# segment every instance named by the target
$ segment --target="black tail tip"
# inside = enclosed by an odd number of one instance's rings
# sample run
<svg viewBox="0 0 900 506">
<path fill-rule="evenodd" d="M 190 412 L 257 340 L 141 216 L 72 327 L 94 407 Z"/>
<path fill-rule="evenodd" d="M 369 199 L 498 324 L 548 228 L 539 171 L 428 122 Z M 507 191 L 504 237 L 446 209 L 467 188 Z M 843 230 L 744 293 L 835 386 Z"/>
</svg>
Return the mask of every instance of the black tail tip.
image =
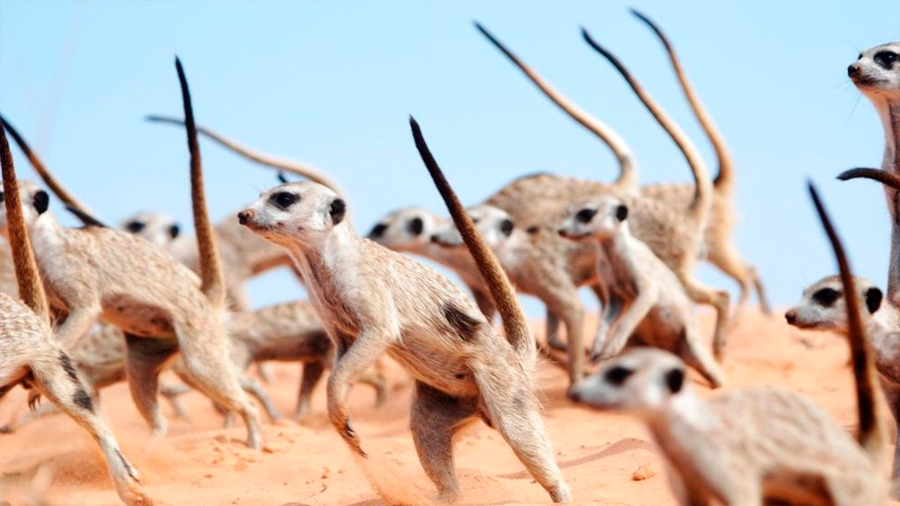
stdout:
<svg viewBox="0 0 900 506">
<path fill-rule="evenodd" d="M 415 130 L 417 130 L 420 128 L 418 123 L 414 116 L 413 115 L 409 115 L 409 122 L 410 126 Z"/>
</svg>

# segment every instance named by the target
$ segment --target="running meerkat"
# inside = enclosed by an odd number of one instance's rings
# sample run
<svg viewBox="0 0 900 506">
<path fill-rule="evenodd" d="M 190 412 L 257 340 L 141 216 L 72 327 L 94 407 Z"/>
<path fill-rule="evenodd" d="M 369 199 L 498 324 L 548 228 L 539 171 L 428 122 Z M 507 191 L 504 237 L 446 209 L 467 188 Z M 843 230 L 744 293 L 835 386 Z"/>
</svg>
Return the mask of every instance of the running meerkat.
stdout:
<svg viewBox="0 0 900 506">
<path fill-rule="evenodd" d="M 633 350 L 605 364 L 601 370 L 576 388 L 572 394 L 584 402 L 599 408 L 630 411 L 644 420 L 668 462 L 670 483 L 681 504 L 690 505 L 717 503 L 733 505 L 787 504 L 878 505 L 887 503 L 887 484 L 882 475 L 884 433 L 876 406 L 878 389 L 861 317 L 858 294 L 844 251 L 814 188 L 810 186 L 811 194 L 838 261 L 843 289 L 848 301 L 846 306 L 860 426 L 856 441 L 822 409 L 804 397 L 784 389 L 765 387 L 748 388 L 721 393 L 704 400 L 685 379 L 685 366 L 678 358 L 664 351 L 651 349 Z"/>
<path fill-rule="evenodd" d="M 0 294 L 0 399 L 12 388 L 20 384 L 38 391 L 87 431 L 100 447 L 110 476 L 120 499 L 129 506 L 149 506 L 154 502 L 144 491 L 137 471 L 129 462 L 121 451 L 113 434 L 98 415 L 80 377 L 69 356 L 56 339 L 50 326 L 49 307 L 29 238 L 27 216 L 39 213 L 47 199 L 33 194 L 23 204 L 4 127 L 0 126 L 0 162 L 2 166 L 3 190 L 7 234 L 11 247 L 21 302 L 5 294 Z"/>
<path fill-rule="evenodd" d="M 725 384 L 725 376 L 713 356 L 703 343 L 693 305 L 677 277 L 646 245 L 631 234 L 628 221 L 629 208 L 621 199 L 606 194 L 588 202 L 574 206 L 559 228 L 560 235 L 576 241 L 591 241 L 598 245 L 607 265 L 600 269 L 603 282 L 610 294 L 610 303 L 602 311 L 603 327 L 609 330 L 605 340 L 598 339 L 593 342 L 591 359 L 595 362 L 618 356 L 629 342 L 636 337 L 638 342 L 674 353 L 699 372 L 717 389 Z M 702 198 L 702 193 L 698 191 L 695 198 Z"/>
<path fill-rule="evenodd" d="M 653 251 L 679 278 L 691 299 L 695 302 L 712 305 L 717 312 L 713 343 L 714 354 L 719 358 L 724 353 L 729 317 L 729 296 L 727 292 L 707 287 L 694 277 L 694 267 L 704 249 L 703 234 L 707 224 L 704 220 L 697 221 L 696 216 L 705 215 L 690 207 L 690 200 L 680 207 L 667 202 L 661 202 L 650 196 L 627 194 L 622 195 L 632 213 L 631 228 L 635 236 L 650 247 Z M 582 33 L 588 44 L 613 64 L 645 106 L 679 147 L 693 171 L 706 170 L 702 158 L 685 134 L 661 109 L 617 58 L 598 44 L 584 29 Z M 477 22 L 475 26 L 555 103 L 584 126 L 585 113 L 556 91 L 533 70 L 525 64 Z M 545 176 L 544 186 L 549 187 L 555 182 L 575 187 L 571 191 L 552 190 L 560 194 L 571 194 L 571 200 L 560 202 L 555 208 L 563 210 L 576 202 L 585 201 L 604 193 L 620 193 L 606 184 L 569 178 L 549 179 Z M 539 193 L 543 188 L 520 189 L 518 193 Z M 632 160 L 627 166 L 630 173 L 637 174 L 636 164 Z M 559 214 L 544 213 L 543 222 L 550 216 L 558 219 Z M 493 204 L 507 210 L 506 204 Z"/>
<path fill-rule="evenodd" d="M 571 501 L 571 494 L 555 462 L 541 414 L 534 383 L 536 353 L 534 340 L 514 293 L 499 264 L 478 236 L 424 144 L 418 125 L 411 119 L 416 146 L 464 235 L 495 299 L 507 336 L 499 335 L 460 288 L 428 267 L 359 236 L 344 218 L 346 204 L 333 191 L 314 183 L 288 183 L 264 192 L 258 201 L 238 215 L 241 222 L 256 233 L 289 249 L 307 280 L 310 299 L 337 348 L 337 362 L 328 382 L 328 407 L 333 425 L 355 453 L 365 456 L 356 433 L 351 428 L 345 406 L 349 382 L 387 352 L 416 379 L 416 393 L 411 411 L 411 428 L 420 463 L 444 500 L 454 500 L 460 493 L 454 466 L 452 436 L 469 419 L 480 418 L 498 430 L 535 479 L 546 489 L 555 502 Z"/>
<path fill-rule="evenodd" d="M 885 145 L 881 169 L 896 174 L 900 174 L 900 40 L 868 49 L 860 53 L 858 59 L 848 67 L 848 74 L 853 83 L 873 104 L 883 125 L 885 137 Z M 900 304 L 900 215 L 898 209 L 900 194 L 895 188 L 889 186 L 885 188 L 887 204 L 892 218 L 891 231 L 891 247 L 889 273 L 887 290 L 888 298 L 895 304 Z"/>
<path fill-rule="evenodd" d="M 35 212 L 26 214 L 30 237 L 34 243 L 37 261 L 53 306 L 69 314 L 56 335 L 64 349 L 72 347 L 98 319 L 121 328 L 126 333 L 128 378 L 133 401 L 156 435 L 166 434 L 167 424 L 157 404 L 158 377 L 162 368 L 179 351 L 194 382 L 205 395 L 241 415 L 247 427 L 249 448 L 260 449 L 262 444 L 259 415 L 242 390 L 238 376 L 228 359 L 228 337 L 222 322 L 225 305 L 225 287 L 212 229 L 206 213 L 200 154 L 193 119 L 189 117 L 187 131 L 191 162 L 191 183 L 195 226 L 201 253 L 201 278 L 162 250 L 129 233 L 99 226 L 71 229 L 61 227 L 49 210 L 49 195 L 32 184 L 23 184 L 20 190 L 25 201 L 34 203 Z M 189 91 L 180 62 L 175 59 L 187 118 L 192 113 Z M 5 226 L 5 214 L 0 221 Z"/>
<path fill-rule="evenodd" d="M 883 293 L 875 284 L 868 280 L 856 276 L 855 281 L 859 300 L 864 301 L 863 322 L 865 326 L 870 347 L 873 351 L 875 366 L 879 374 L 880 383 L 900 435 L 900 310 L 890 303 L 883 303 Z M 786 322 L 800 329 L 835 332 L 849 338 L 849 330 L 846 314 L 846 303 L 839 277 L 829 276 L 804 289 L 801 301 L 785 313 Z M 895 443 L 892 471 L 892 498 L 900 499 L 900 445 Z"/>
</svg>

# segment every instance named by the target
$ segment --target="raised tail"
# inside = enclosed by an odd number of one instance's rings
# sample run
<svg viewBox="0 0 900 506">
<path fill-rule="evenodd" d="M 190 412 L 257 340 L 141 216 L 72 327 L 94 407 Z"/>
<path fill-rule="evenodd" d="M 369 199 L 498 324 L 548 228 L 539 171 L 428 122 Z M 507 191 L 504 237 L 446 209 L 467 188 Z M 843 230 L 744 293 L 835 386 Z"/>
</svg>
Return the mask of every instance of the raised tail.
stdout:
<svg viewBox="0 0 900 506">
<path fill-rule="evenodd" d="M 595 50 L 603 56 L 619 71 L 642 102 L 656 120 L 666 131 L 683 153 L 692 171 L 696 186 L 694 198 L 690 207 L 697 220 L 705 223 L 712 205 L 712 185 L 705 164 L 695 146 L 681 129 L 643 88 L 617 57 L 596 42 L 590 35 L 586 29 L 582 28 L 582 34 L 586 42 Z"/>
<path fill-rule="evenodd" d="M 5 121 L 0 129 L 0 166 L 2 166 L 3 194 L 7 217 L 7 223 L 10 247 L 14 264 L 20 299 L 44 321 L 49 323 L 49 307 L 31 245 L 24 217 L 17 179 L 9 144 L 5 132 Z"/>
<path fill-rule="evenodd" d="M 485 281 L 495 302 L 502 319 L 507 338 L 520 356 L 533 362 L 535 358 L 535 342 L 531 334 L 530 328 L 514 290 L 499 262 L 476 230 L 474 224 L 448 182 L 429 149 L 425 141 L 420 128 L 414 118 L 410 117 L 410 124 L 417 149 L 448 209 L 466 245 Z"/>
<path fill-rule="evenodd" d="M 882 183 L 896 190 L 900 190 L 900 176 L 884 170 L 871 168 L 854 168 L 841 173 L 837 178 L 842 181 L 846 181 L 854 179 L 871 179 Z"/>
<path fill-rule="evenodd" d="M 46 167 L 40 159 L 14 127 L 0 114 L 0 121 L 29 160 L 32 165 L 41 178 L 59 199 L 68 207 L 78 211 L 72 211 L 85 225 L 94 226 L 102 223 L 87 206 L 82 203 L 65 188 Z"/>
<path fill-rule="evenodd" d="M 734 178 L 733 159 L 720 132 L 712 118 L 701 102 L 694 88 L 688 80 L 672 44 L 668 38 L 654 22 L 637 10 L 631 9 L 631 13 L 646 24 L 657 36 L 665 47 L 682 89 L 691 107 L 701 126 L 713 145 L 719 165 L 717 174 L 713 180 L 713 187 L 721 193 L 732 193 L 734 189 Z"/>
<path fill-rule="evenodd" d="M 202 281 L 201 290 L 213 304 L 221 307 L 225 303 L 226 292 L 221 262 L 218 252 L 213 228 L 209 220 L 204 189 L 202 163 L 196 127 L 194 120 L 191 99 L 187 81 L 180 61 L 176 56 L 176 67 L 179 79 L 183 101 L 188 144 L 190 155 L 190 170 L 193 216 L 199 251 L 199 261 Z"/>
<path fill-rule="evenodd" d="M 523 62 L 479 23 L 475 22 L 475 27 L 497 48 L 513 63 L 552 101 L 572 118 L 597 136 L 608 145 L 616 157 L 620 166 L 620 173 L 615 184 L 627 192 L 637 191 L 639 182 L 638 169 L 631 150 L 622 137 L 606 124 L 582 109 L 559 92 L 539 74 Z"/>
<path fill-rule="evenodd" d="M 211 139 L 230 150 L 251 161 L 283 171 L 295 174 L 325 186 L 329 188 L 340 196 L 345 196 L 338 185 L 322 171 L 309 165 L 261 153 L 231 140 L 212 130 L 202 126 L 197 126 L 196 130 L 201 134 Z M 166 116 L 148 115 L 146 121 L 179 125 L 184 125 L 184 121 Z"/>
<path fill-rule="evenodd" d="M 860 444 L 874 462 L 880 463 L 882 459 L 885 436 L 883 425 L 879 419 L 876 401 L 878 387 L 876 374 L 868 344 L 866 329 L 862 322 L 859 298 L 852 272 L 841 242 L 814 185 L 809 183 L 809 191 L 816 209 L 835 254 L 838 265 L 846 302 L 849 337 L 858 404 L 859 426 L 858 440 Z"/>
</svg>

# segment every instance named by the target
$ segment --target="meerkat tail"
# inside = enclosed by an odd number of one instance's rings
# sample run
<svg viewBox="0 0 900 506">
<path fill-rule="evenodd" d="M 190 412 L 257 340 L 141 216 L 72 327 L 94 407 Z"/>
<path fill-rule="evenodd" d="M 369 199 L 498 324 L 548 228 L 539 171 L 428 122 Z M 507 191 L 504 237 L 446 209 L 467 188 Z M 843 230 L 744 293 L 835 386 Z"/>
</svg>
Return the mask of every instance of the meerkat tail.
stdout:
<svg viewBox="0 0 900 506">
<path fill-rule="evenodd" d="M 14 127 L 0 114 L 0 122 L 13 138 L 16 143 L 29 160 L 35 170 L 41 178 L 59 199 L 67 206 L 78 210 L 77 216 L 80 220 L 83 216 L 92 223 L 82 220 L 85 225 L 90 225 L 102 222 L 95 218 L 94 214 L 87 206 L 82 203 L 67 190 L 46 167 L 40 159 Z"/>
<path fill-rule="evenodd" d="M 620 166 L 620 173 L 617 179 L 616 184 L 626 191 L 636 190 L 639 182 L 638 168 L 632 152 L 630 148 L 622 137 L 610 127 L 572 102 L 558 91 L 538 73 L 522 61 L 478 22 L 474 22 L 475 27 L 514 64 L 523 72 L 532 83 L 536 86 L 554 103 L 573 119 L 601 139 L 613 152 Z"/>
<path fill-rule="evenodd" d="M 477 232 L 473 223 L 435 160 L 426 143 L 420 128 L 415 119 L 410 116 L 410 123 L 416 147 L 452 217 L 467 247 L 474 259 L 494 299 L 502 319 L 507 338 L 520 354 L 526 353 L 533 359 L 535 351 L 535 342 L 531 335 L 530 328 L 514 290 L 499 262 Z"/>
<path fill-rule="evenodd" d="M 199 133 L 241 156 L 251 161 L 283 171 L 298 175 L 327 187 L 343 198 L 344 194 L 338 185 L 322 171 L 307 164 L 289 160 L 282 158 L 264 154 L 236 142 L 225 137 L 217 132 L 203 126 L 195 127 Z M 184 121 L 170 117 L 155 115 L 148 115 L 145 119 L 152 122 L 180 125 L 184 125 Z"/>
<path fill-rule="evenodd" d="M 846 181 L 859 178 L 864 179 L 873 179 L 894 189 L 900 190 L 900 176 L 890 172 L 881 169 L 867 168 L 855 168 L 842 172 L 837 178 L 842 181 Z"/>
<path fill-rule="evenodd" d="M 696 185 L 695 195 L 691 208 L 695 215 L 705 220 L 712 205 L 712 184 L 705 165 L 697 149 L 680 127 L 675 123 L 655 100 L 647 93 L 636 79 L 618 58 L 595 41 L 586 29 L 582 28 L 582 36 L 588 44 L 610 62 L 624 78 L 641 101 L 676 144 L 685 157 L 692 171 Z"/>
<path fill-rule="evenodd" d="M 3 193 L 7 215 L 9 242 L 17 280 L 20 299 L 30 308 L 45 321 L 49 323 L 49 307 L 31 245 L 24 217 L 17 179 L 9 144 L 5 132 L 5 121 L 0 129 L 0 165 L 2 165 Z"/>
<path fill-rule="evenodd" d="M 631 8 L 631 13 L 646 24 L 659 38 L 667 52 L 681 87 L 695 115 L 713 146 L 719 163 L 718 172 L 712 181 L 716 190 L 730 193 L 734 188 L 734 181 L 733 158 L 726 144 L 713 119 L 701 102 L 694 88 L 688 79 L 679 60 L 671 42 L 657 24 L 637 10 Z"/>
<path fill-rule="evenodd" d="M 100 221 L 90 214 L 86 214 L 83 210 L 66 204 L 65 209 L 75 216 L 86 226 L 90 227 L 94 227 L 109 228 L 106 224 Z"/>
<path fill-rule="evenodd" d="M 859 443 L 875 462 L 881 462 L 885 435 L 881 422 L 878 417 L 877 402 L 877 378 L 868 344 L 865 327 L 862 323 L 858 293 L 845 251 L 814 185 L 809 183 L 809 192 L 832 247 L 838 264 L 847 308 L 848 333 L 851 350 L 854 376 L 856 384 L 859 420 Z"/>
<path fill-rule="evenodd" d="M 190 155 L 190 169 L 193 217 L 200 255 L 199 260 L 202 284 L 201 288 L 203 292 L 216 306 L 224 305 L 226 293 L 221 261 L 216 244 L 213 228 L 209 220 L 205 196 L 201 156 L 196 127 L 194 120 L 191 99 L 187 81 L 180 61 L 176 56 L 176 66 L 182 93 L 188 144 Z"/>
</svg>

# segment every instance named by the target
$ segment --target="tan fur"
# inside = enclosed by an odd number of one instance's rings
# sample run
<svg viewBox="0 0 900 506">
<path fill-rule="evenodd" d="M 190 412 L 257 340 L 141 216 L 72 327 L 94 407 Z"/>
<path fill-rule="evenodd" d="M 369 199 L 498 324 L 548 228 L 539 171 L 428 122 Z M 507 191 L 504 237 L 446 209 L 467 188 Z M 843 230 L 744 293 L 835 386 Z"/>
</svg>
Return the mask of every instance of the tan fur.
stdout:
<svg viewBox="0 0 900 506">
<path fill-rule="evenodd" d="M 180 351 L 195 383 L 214 400 L 241 414 L 247 426 L 249 447 L 258 448 L 262 445 L 258 414 L 241 389 L 237 373 L 229 363 L 227 353 L 227 335 L 221 321 L 223 310 L 220 304 L 223 294 L 212 242 L 209 236 L 206 260 L 206 288 L 215 300 L 208 299 L 200 289 L 201 284 L 195 275 L 163 251 L 125 232 L 95 226 L 81 229 L 67 229 L 60 226 L 50 212 L 41 213 L 32 206 L 28 210 L 30 238 L 34 242 L 38 262 L 52 306 L 69 313 L 56 335 L 64 347 L 72 347 L 98 319 L 117 326 L 127 334 L 129 386 L 138 409 L 157 434 L 166 433 L 166 423 L 156 403 L 158 373 L 176 352 Z M 40 192 L 35 186 L 25 184 L 21 190 L 29 202 Z M 199 163 L 194 162 L 192 183 L 199 185 Z M 183 80 L 186 113 L 190 113 L 186 84 Z M 195 196 L 202 191 L 201 187 L 194 190 Z M 195 223 L 203 228 L 204 219 Z"/>
<path fill-rule="evenodd" d="M 48 304 L 43 292 L 36 262 L 30 244 L 12 159 L 4 128 L 0 127 L 0 165 L 2 169 L 5 213 L 9 220 L 7 227 L 20 291 L 25 305 L 4 294 L 0 294 L 0 398 L 11 388 L 20 383 L 34 388 L 57 406 L 91 435 L 100 448 L 120 499 L 128 505 L 151 505 L 153 501 L 143 490 L 137 472 L 122 454 L 112 433 L 94 411 L 93 405 L 71 360 L 54 338 L 48 321 Z"/>
<path fill-rule="evenodd" d="M 603 196 L 573 207 L 559 229 L 560 234 L 571 239 L 598 244 L 606 265 L 600 269 L 602 280 L 610 294 L 610 303 L 603 308 L 601 325 L 608 331 L 606 336 L 598 335 L 592 347 L 592 361 L 607 360 L 619 354 L 630 341 L 663 349 L 678 355 L 698 371 L 715 387 L 721 387 L 725 381 L 724 374 L 702 341 L 693 305 L 675 274 L 643 243 L 631 236 L 627 219 L 628 211 L 622 200 L 609 196 Z"/>
</svg>

